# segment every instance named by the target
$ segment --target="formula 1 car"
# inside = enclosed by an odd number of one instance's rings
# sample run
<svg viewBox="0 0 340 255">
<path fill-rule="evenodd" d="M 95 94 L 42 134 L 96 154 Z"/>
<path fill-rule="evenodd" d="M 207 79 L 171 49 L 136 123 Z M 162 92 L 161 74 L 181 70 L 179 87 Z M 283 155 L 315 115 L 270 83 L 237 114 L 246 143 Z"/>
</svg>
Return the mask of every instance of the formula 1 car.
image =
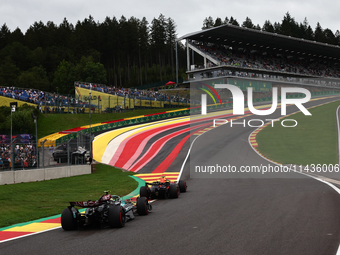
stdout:
<svg viewBox="0 0 340 255">
<path fill-rule="evenodd" d="M 187 189 L 186 181 L 172 182 L 169 180 L 164 176 L 162 176 L 159 181 L 157 181 L 150 183 L 146 182 L 145 186 L 140 187 L 140 197 L 146 197 L 147 199 L 166 198 L 178 198 L 180 192 L 184 193 Z"/>
<path fill-rule="evenodd" d="M 90 200 L 77 202 L 70 202 L 70 206 L 64 209 L 61 216 L 61 225 L 64 230 L 75 230 L 81 227 L 90 225 L 95 226 L 108 226 L 112 228 L 119 228 L 124 227 L 126 222 L 135 218 L 134 214 L 143 215 L 147 215 L 152 210 L 152 206 L 148 202 L 147 198 L 143 197 L 138 197 L 135 203 L 130 200 L 122 201 L 119 196 L 109 194 L 110 191 L 104 191 L 105 194 L 95 201 Z M 75 206 L 82 208 L 86 208 L 85 212 L 80 212 Z"/>
</svg>

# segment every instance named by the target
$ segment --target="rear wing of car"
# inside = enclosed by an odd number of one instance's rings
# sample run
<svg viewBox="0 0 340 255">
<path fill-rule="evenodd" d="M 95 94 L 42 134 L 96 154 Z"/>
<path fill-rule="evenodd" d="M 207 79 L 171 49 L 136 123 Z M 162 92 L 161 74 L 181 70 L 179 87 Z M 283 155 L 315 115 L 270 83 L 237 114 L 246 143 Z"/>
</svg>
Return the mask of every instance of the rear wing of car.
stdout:
<svg viewBox="0 0 340 255">
<path fill-rule="evenodd" d="M 94 201 L 90 200 L 86 201 L 82 201 L 74 202 L 70 202 L 71 207 L 77 206 L 80 207 L 85 208 L 92 207 L 96 207 L 104 203 L 102 202 L 104 201 L 98 200 Z"/>
</svg>

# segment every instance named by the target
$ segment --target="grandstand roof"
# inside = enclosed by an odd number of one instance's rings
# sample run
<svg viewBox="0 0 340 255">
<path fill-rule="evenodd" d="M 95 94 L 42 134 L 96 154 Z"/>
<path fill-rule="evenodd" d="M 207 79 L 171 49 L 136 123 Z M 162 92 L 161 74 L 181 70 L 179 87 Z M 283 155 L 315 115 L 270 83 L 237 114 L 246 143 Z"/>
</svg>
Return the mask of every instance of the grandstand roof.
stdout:
<svg viewBox="0 0 340 255">
<path fill-rule="evenodd" d="M 187 34 L 177 39 L 177 41 L 185 39 L 193 40 L 203 42 L 207 42 L 227 45 L 233 47 L 251 47 L 256 48 L 265 47 L 271 50 L 275 50 L 280 51 L 280 48 L 284 54 L 289 54 L 290 52 L 293 54 L 301 54 L 301 56 L 307 55 L 309 58 L 318 57 L 327 59 L 340 60 L 340 47 L 336 45 L 331 45 L 292 37 L 288 36 L 251 29 L 241 27 L 228 24 L 217 27 Z"/>
</svg>

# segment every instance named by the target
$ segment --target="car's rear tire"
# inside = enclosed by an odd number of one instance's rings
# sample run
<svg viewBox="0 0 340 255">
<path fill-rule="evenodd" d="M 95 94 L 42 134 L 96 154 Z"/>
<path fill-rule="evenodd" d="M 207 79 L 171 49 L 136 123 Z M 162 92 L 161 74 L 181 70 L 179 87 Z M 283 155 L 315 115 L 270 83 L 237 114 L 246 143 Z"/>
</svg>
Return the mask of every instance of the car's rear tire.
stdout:
<svg viewBox="0 0 340 255">
<path fill-rule="evenodd" d="M 149 196 L 148 191 L 146 186 L 142 186 L 141 188 L 140 186 L 140 197 L 147 197 L 145 198 L 149 199 Z"/>
<path fill-rule="evenodd" d="M 138 215 L 147 215 L 148 213 L 148 201 L 146 197 L 141 197 L 137 198 L 137 204 L 136 202 L 137 211 Z"/>
<path fill-rule="evenodd" d="M 65 208 L 62 213 L 61 218 L 61 224 L 63 229 L 67 231 L 72 230 L 76 230 L 78 226 L 77 225 L 77 220 L 73 217 L 73 213 L 72 212 L 69 208 Z"/>
<path fill-rule="evenodd" d="M 172 198 L 178 198 L 179 194 L 179 190 L 177 186 L 178 185 L 170 185 L 169 190 L 169 197 Z"/>
<path fill-rule="evenodd" d="M 187 189 L 187 186 L 185 181 L 179 181 L 179 184 L 180 192 L 185 193 Z"/>
<path fill-rule="evenodd" d="M 125 226 L 125 212 L 122 206 L 111 206 L 109 207 L 108 220 L 109 226 L 112 228 L 120 228 Z"/>
</svg>

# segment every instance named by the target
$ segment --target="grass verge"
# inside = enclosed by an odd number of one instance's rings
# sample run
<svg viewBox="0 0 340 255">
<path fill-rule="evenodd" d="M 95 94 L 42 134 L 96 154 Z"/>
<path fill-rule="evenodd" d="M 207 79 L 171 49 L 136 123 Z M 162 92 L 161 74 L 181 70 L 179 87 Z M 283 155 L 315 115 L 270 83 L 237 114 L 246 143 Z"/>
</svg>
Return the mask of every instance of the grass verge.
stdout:
<svg viewBox="0 0 340 255">
<path fill-rule="evenodd" d="M 58 179 L 38 182 L 25 183 L 6 185 L 2 185 L 0 189 L 0 201 L 1 205 L 0 210 L 0 227 L 4 227 L 19 223 L 30 221 L 37 219 L 51 216 L 61 214 L 62 210 L 68 206 L 70 201 L 79 201 L 96 200 L 102 195 L 104 190 L 110 190 L 112 194 L 122 196 L 126 195 L 138 187 L 138 183 L 133 179 L 128 176 L 135 174 L 131 172 L 123 172 L 119 169 L 109 166 L 101 164 L 96 164 L 94 173 L 89 175 L 84 175 Z"/>
<path fill-rule="evenodd" d="M 282 164 L 296 164 L 300 165 L 321 164 L 338 164 L 337 147 L 337 133 L 336 110 L 340 102 L 335 102 L 309 109 L 312 116 L 306 116 L 301 112 L 285 118 L 283 119 L 294 119 L 298 122 L 297 126 L 292 128 L 284 127 L 277 122 L 275 122 L 274 127 L 268 126 L 258 133 L 256 137 L 259 147 L 257 148 L 261 154 L 270 159 Z"/>
</svg>

